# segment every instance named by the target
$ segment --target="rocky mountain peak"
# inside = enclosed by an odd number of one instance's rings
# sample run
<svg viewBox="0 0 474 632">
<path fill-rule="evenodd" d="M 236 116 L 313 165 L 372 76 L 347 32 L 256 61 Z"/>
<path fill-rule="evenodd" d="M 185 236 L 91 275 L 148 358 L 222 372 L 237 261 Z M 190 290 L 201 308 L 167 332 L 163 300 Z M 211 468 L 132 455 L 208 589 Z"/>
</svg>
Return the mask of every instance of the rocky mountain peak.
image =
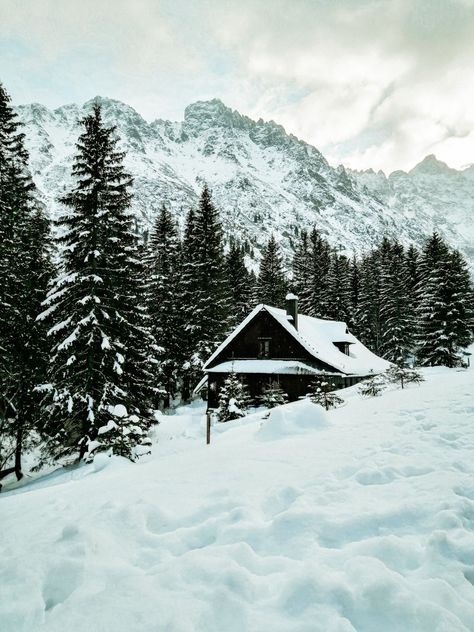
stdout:
<svg viewBox="0 0 474 632">
<path fill-rule="evenodd" d="M 160 120 L 148 123 L 131 107 L 119 101 L 98 96 L 83 105 L 66 105 L 52 111 L 39 104 L 17 107 L 18 112 L 23 123 L 31 169 L 42 199 L 53 217 L 59 210 L 58 199 L 71 184 L 71 165 L 80 128 L 78 122 L 97 103 L 101 104 L 106 125 L 116 125 L 122 148 L 126 153 L 126 167 L 134 179 L 133 207 L 139 226 L 149 229 L 161 205 L 165 202 L 181 224 L 189 207 L 196 204 L 204 182 L 210 184 L 216 205 L 221 211 L 224 230 L 245 242 L 249 260 L 258 261 L 261 246 L 271 233 L 275 234 L 289 260 L 295 241 L 301 230 L 316 225 L 332 244 L 348 254 L 367 250 L 385 235 L 399 238 L 404 244 L 419 243 L 434 229 L 440 230 L 450 242 L 474 261 L 474 179 L 469 168 L 464 173 L 452 170 L 433 156 L 428 156 L 410 172 L 396 172 L 388 178 L 381 172 L 355 172 L 340 166 L 334 169 L 316 148 L 288 133 L 277 123 L 251 119 L 228 107 L 218 99 L 196 102 L 186 108 L 183 123 Z"/>
<path fill-rule="evenodd" d="M 214 127 L 245 129 L 249 127 L 250 119 L 242 115 L 238 112 L 226 106 L 221 100 L 216 98 L 208 101 L 198 101 L 186 107 L 184 114 L 184 125 L 187 129 L 191 128 L 198 133 Z"/>
<path fill-rule="evenodd" d="M 418 175 L 416 174 L 431 175 L 438 175 L 443 174 L 456 173 L 455 169 L 452 169 L 445 163 L 437 159 L 433 153 L 427 156 L 409 172 L 410 176 L 411 174 Z"/>
</svg>

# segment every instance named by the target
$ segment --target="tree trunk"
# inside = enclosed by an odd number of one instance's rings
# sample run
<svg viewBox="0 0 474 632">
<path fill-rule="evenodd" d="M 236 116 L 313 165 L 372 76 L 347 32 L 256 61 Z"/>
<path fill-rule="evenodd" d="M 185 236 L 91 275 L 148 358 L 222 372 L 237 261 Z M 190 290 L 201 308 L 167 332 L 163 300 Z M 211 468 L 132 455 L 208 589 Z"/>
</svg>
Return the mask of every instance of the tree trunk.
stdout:
<svg viewBox="0 0 474 632">
<path fill-rule="evenodd" d="M 15 458 L 15 462 L 14 469 L 17 480 L 20 480 L 23 476 L 21 464 L 22 453 L 23 441 L 23 425 L 19 424 L 17 431 L 16 441 Z"/>
</svg>

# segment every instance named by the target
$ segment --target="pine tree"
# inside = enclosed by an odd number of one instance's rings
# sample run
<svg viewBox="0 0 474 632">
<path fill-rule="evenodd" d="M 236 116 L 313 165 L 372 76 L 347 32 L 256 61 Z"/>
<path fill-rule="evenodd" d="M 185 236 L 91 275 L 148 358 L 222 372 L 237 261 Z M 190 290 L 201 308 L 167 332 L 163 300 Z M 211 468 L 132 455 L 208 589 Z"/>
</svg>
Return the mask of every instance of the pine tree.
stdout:
<svg viewBox="0 0 474 632">
<path fill-rule="evenodd" d="M 325 309 L 325 317 L 334 320 L 343 321 L 347 323 L 351 318 L 351 286 L 350 265 L 348 259 L 343 255 L 333 252 L 331 258 L 326 280 L 327 285 L 324 299 Z"/>
<path fill-rule="evenodd" d="M 186 218 L 181 254 L 181 273 L 179 283 L 179 289 L 181 308 L 181 340 L 177 356 L 181 360 L 178 373 L 181 385 L 181 396 L 184 401 L 188 401 L 191 394 L 191 385 L 199 376 L 200 367 L 193 364 L 194 354 L 198 340 L 199 328 L 194 316 L 198 297 L 197 277 L 195 265 L 197 259 L 198 245 L 196 237 L 196 214 L 194 209 L 190 209 Z"/>
<path fill-rule="evenodd" d="M 187 354 L 183 367 L 183 398 L 188 399 L 191 384 L 198 381 L 203 363 L 222 341 L 229 328 L 230 314 L 229 292 L 223 246 L 223 236 L 218 212 L 212 201 L 209 189 L 205 186 L 202 192 L 198 209 L 189 214 L 183 242 L 182 284 L 183 311 L 186 323 L 184 344 Z"/>
<path fill-rule="evenodd" d="M 406 385 L 411 383 L 418 384 L 425 380 L 424 379 L 421 373 L 417 370 L 411 367 L 393 365 L 388 369 L 386 370 L 384 375 L 388 382 L 400 385 L 403 390 Z"/>
<path fill-rule="evenodd" d="M 382 263 L 380 293 L 381 341 L 380 350 L 384 358 L 401 366 L 405 365 L 413 347 L 414 341 L 414 320 L 413 305 L 409 291 L 410 281 L 403 247 L 395 241 L 392 247 L 390 256 Z"/>
<path fill-rule="evenodd" d="M 181 354 L 182 333 L 183 321 L 180 300 L 181 246 L 177 228 L 168 209 L 163 205 L 157 217 L 148 243 L 146 256 L 148 280 L 146 291 L 147 299 L 147 309 L 150 319 L 151 332 L 155 341 L 159 341 L 155 356 L 158 362 L 155 373 L 156 383 L 161 385 L 164 395 L 164 404 L 168 408 L 178 389 L 178 377 L 183 358 Z"/>
<path fill-rule="evenodd" d="M 327 410 L 341 406 L 344 402 L 344 400 L 334 392 L 335 388 L 334 383 L 330 381 L 330 378 L 326 377 L 322 377 L 314 380 L 310 385 L 309 397 L 313 403 L 323 406 Z"/>
<path fill-rule="evenodd" d="M 253 289 L 251 276 L 245 265 L 243 248 L 237 243 L 233 242 L 225 258 L 227 279 L 229 288 L 231 319 L 230 326 L 235 327 L 247 316 L 251 309 L 252 305 L 252 295 Z"/>
<path fill-rule="evenodd" d="M 306 230 L 301 230 L 299 241 L 295 250 L 292 263 L 293 279 L 293 290 L 299 299 L 299 308 L 303 314 L 309 314 L 311 305 L 310 268 L 311 261 L 310 256 L 310 247 L 309 236 Z"/>
<path fill-rule="evenodd" d="M 307 314 L 314 317 L 323 318 L 327 318 L 330 307 L 328 303 L 328 277 L 331 260 L 331 249 L 327 241 L 323 239 L 317 229 L 313 228 L 309 237 L 309 257 L 310 255 L 308 284 L 309 300 Z"/>
<path fill-rule="evenodd" d="M 414 245 L 410 245 L 406 253 L 406 266 L 408 278 L 408 285 L 409 297 L 413 304 L 416 299 L 416 289 L 419 285 L 420 277 L 419 264 L 420 266 L 420 254 L 418 250 Z"/>
<path fill-rule="evenodd" d="M 278 307 L 284 307 L 287 290 L 287 284 L 283 268 L 282 259 L 279 246 L 273 234 L 272 235 L 262 250 L 262 255 L 256 290 L 258 302 Z"/>
<path fill-rule="evenodd" d="M 46 457 L 53 458 L 79 453 L 79 458 L 90 458 L 93 451 L 112 449 L 117 454 L 133 459 L 137 447 L 147 442 L 146 435 L 151 419 L 148 409 L 151 403 L 149 355 L 152 347 L 152 340 L 147 331 L 144 310 L 140 303 L 142 266 L 138 256 L 137 239 L 132 231 L 133 221 L 130 209 L 130 177 L 123 168 L 124 154 L 116 150 L 115 127 L 104 127 L 100 107 L 94 105 L 93 112 L 82 120 L 83 131 L 79 138 L 73 171 L 76 181 L 74 188 L 61 200 L 68 210 L 59 221 L 60 231 L 59 243 L 62 248 L 62 267 L 49 292 L 42 318 L 49 323 L 52 346 L 49 399 L 46 403 L 49 419 L 46 427 L 49 437 L 46 447 Z"/>
<path fill-rule="evenodd" d="M 375 375 L 363 381 L 359 386 L 359 393 L 364 397 L 376 397 L 380 395 L 386 388 L 386 384 L 383 376 Z"/>
<path fill-rule="evenodd" d="M 249 401 L 249 396 L 244 382 L 238 378 L 236 374 L 232 371 L 225 380 L 222 388 L 219 393 L 219 405 L 217 415 L 219 421 L 224 422 L 245 416 Z"/>
<path fill-rule="evenodd" d="M 34 199 L 35 188 L 31 180 L 27 165 L 28 155 L 24 146 L 24 134 L 20 132 L 18 119 L 11 106 L 9 96 L 0 83 L 0 355 L 0 478 L 13 470 L 19 480 L 22 475 L 22 454 L 34 438 L 35 433 L 40 430 L 40 419 L 38 413 L 38 395 L 36 388 L 42 380 L 47 362 L 46 335 L 43 326 L 35 321 L 45 294 L 51 267 L 48 251 L 49 245 L 49 225 Z"/>
<path fill-rule="evenodd" d="M 351 331 L 358 335 L 358 329 L 357 314 L 359 306 L 360 286 L 360 280 L 359 263 L 354 255 L 350 262 L 350 269 L 349 273 L 350 279 L 350 313 L 347 324 Z"/>
<path fill-rule="evenodd" d="M 424 246 L 420 262 L 419 305 L 418 309 L 417 356 L 421 365 L 444 365 L 452 368 L 460 363 L 460 349 L 472 341 L 471 314 L 471 286 L 465 265 L 459 253 L 452 253 L 440 235 L 436 231 Z"/>
<path fill-rule="evenodd" d="M 357 325 L 356 332 L 362 343 L 375 352 L 377 352 L 379 345 L 379 313 L 378 309 L 379 301 L 379 297 L 377 281 L 376 259 L 373 252 L 363 257 L 359 267 L 359 290 L 358 305 L 356 315 L 356 319 Z"/>
<path fill-rule="evenodd" d="M 285 404 L 288 402 L 288 397 L 284 390 L 280 387 L 279 383 L 270 380 L 268 384 L 263 388 L 262 394 L 259 398 L 259 403 L 267 408 L 271 408 Z"/>
</svg>

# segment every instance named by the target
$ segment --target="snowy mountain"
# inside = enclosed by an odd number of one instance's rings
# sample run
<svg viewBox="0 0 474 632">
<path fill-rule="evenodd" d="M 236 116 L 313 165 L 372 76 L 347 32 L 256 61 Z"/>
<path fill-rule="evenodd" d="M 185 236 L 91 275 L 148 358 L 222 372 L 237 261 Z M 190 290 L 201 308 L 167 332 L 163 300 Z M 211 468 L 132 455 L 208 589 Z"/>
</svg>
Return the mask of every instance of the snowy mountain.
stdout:
<svg viewBox="0 0 474 632">
<path fill-rule="evenodd" d="M 283 127 L 273 122 L 255 121 L 230 109 L 217 99 L 192 104 L 186 108 L 183 122 L 173 122 L 157 119 L 149 124 L 132 108 L 118 101 L 97 97 L 81 106 L 68 104 L 53 111 L 39 104 L 19 106 L 17 110 L 24 124 L 33 175 L 44 200 L 54 215 L 58 210 L 57 197 L 70 186 L 70 173 L 75 142 L 79 132 L 78 120 L 98 101 L 102 106 L 105 120 L 116 125 L 127 155 L 126 164 L 135 179 L 135 209 L 140 225 L 147 229 L 160 206 L 165 201 L 182 222 L 188 208 L 195 203 L 205 180 L 211 186 L 215 201 L 222 211 L 225 229 L 229 235 L 238 236 L 253 245 L 257 259 L 260 246 L 273 231 L 287 252 L 299 231 L 316 223 L 332 244 L 349 253 L 365 250 L 383 235 L 397 236 L 405 243 L 418 242 L 435 228 L 439 229 L 453 245 L 458 247 L 474 262 L 474 167 L 458 173 L 430 156 L 409 173 L 396 172 L 387 177 L 381 172 L 351 172 L 340 166 L 334 169 L 316 148 L 286 133 Z"/>
<path fill-rule="evenodd" d="M 437 228 L 453 246 L 457 247 L 466 255 L 472 266 L 474 262 L 474 165 L 462 171 L 453 169 L 437 159 L 434 155 L 430 155 L 407 173 L 403 171 L 395 171 L 388 178 L 381 171 L 351 172 L 352 176 L 373 195 L 382 201 L 386 207 L 400 216 L 408 225 L 415 243 L 417 239 L 413 232 L 413 228 L 423 235 Z"/>
</svg>

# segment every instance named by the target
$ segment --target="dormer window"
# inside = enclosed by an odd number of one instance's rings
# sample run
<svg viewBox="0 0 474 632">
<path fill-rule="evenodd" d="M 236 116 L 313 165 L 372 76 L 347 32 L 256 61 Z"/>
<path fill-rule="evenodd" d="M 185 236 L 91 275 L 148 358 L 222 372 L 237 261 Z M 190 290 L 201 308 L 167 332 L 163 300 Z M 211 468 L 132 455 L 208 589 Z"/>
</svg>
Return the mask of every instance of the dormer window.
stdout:
<svg viewBox="0 0 474 632">
<path fill-rule="evenodd" d="M 346 342 L 334 342 L 333 344 L 338 348 L 340 352 L 346 354 L 344 355 L 349 355 L 349 347 L 350 343 Z"/>
<path fill-rule="evenodd" d="M 270 346 L 271 338 L 259 338 L 258 342 L 259 344 L 258 358 L 269 358 L 270 356 Z"/>
</svg>

